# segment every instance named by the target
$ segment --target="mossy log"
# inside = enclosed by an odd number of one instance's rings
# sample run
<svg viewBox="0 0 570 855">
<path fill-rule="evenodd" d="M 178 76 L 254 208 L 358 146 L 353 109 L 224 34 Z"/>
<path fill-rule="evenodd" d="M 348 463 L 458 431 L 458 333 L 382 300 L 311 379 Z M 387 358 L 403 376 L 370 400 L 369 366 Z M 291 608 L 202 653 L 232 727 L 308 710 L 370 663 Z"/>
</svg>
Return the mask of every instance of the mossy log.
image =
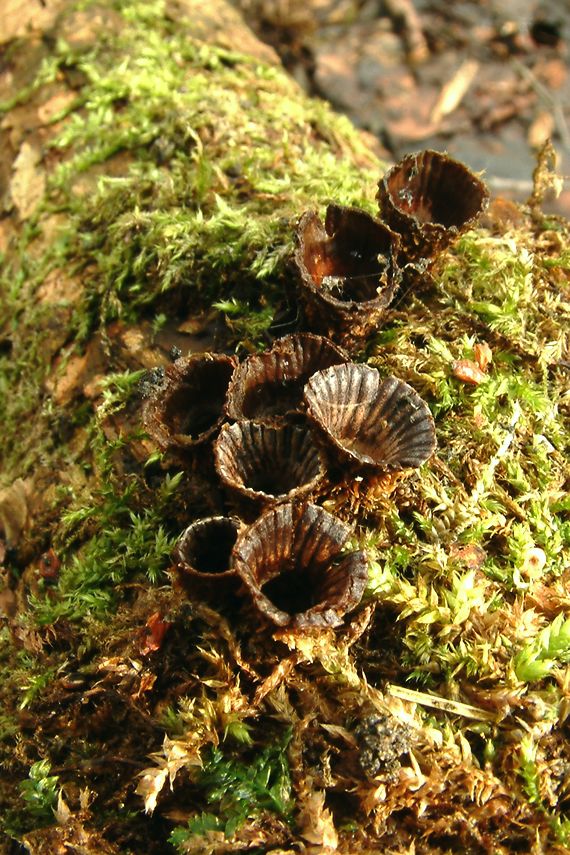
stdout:
<svg viewBox="0 0 570 855">
<path fill-rule="evenodd" d="M 570 634 L 568 485 L 570 261 L 568 223 L 540 214 L 541 193 L 553 177 L 543 156 L 529 207 L 494 201 L 484 221 L 442 256 L 424 288 L 408 287 L 355 357 L 411 384 L 428 403 L 436 423 L 439 450 L 420 470 L 375 492 L 340 484 L 323 499 L 324 507 L 354 525 L 351 548 L 365 548 L 370 572 L 365 600 L 340 629 L 297 635 L 267 626 L 244 596 L 188 595 L 169 572 L 175 539 L 191 521 L 231 510 L 207 466 L 182 467 L 160 454 L 142 428 L 141 405 L 174 352 L 223 351 L 241 356 L 264 347 L 279 330 L 298 326 L 291 261 L 295 220 L 305 211 L 334 202 L 376 212 L 375 193 L 383 169 L 363 136 L 321 102 L 307 99 L 224 0 L 109 0 L 48 4 L 30 16 L 31 4 L 9 1 L 0 58 L 0 410 L 1 820 L 7 853 L 198 852 L 453 852 L 568 851 L 570 832 L 567 789 Z"/>
</svg>

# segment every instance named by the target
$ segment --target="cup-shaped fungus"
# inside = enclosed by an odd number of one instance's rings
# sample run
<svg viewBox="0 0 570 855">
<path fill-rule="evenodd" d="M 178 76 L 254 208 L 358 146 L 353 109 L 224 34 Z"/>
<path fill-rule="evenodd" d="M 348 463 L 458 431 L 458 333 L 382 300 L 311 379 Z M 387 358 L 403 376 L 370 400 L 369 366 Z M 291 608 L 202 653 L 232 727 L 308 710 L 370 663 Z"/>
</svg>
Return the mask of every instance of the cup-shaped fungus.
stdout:
<svg viewBox="0 0 570 855">
<path fill-rule="evenodd" d="M 484 182 L 465 165 L 443 153 L 431 150 L 424 150 L 417 153 L 407 155 L 387 172 L 379 183 L 377 197 L 382 219 L 401 236 L 403 257 L 409 261 L 434 257 L 453 242 L 462 233 L 473 226 L 488 204 L 489 194 Z"/>
<path fill-rule="evenodd" d="M 376 368 L 361 364 L 348 363 L 316 373 L 309 381 L 305 389 L 307 416 L 319 433 L 332 458 L 341 464 L 364 474 L 375 475 L 386 472 L 420 466 L 434 451 L 436 444 L 434 422 L 426 403 L 408 384 L 391 376 L 382 380 Z"/>
<path fill-rule="evenodd" d="M 206 590 L 218 590 L 220 585 L 226 586 L 236 579 L 235 574 L 231 568 L 231 554 L 239 532 L 240 524 L 238 520 L 230 517 L 217 516 L 198 520 L 186 528 L 180 537 L 173 551 L 173 560 L 180 582 L 186 590 L 202 592 Z"/>
<path fill-rule="evenodd" d="M 215 468 L 223 484 L 236 496 L 263 505 L 310 495 L 317 489 L 324 476 L 324 469 L 319 452 L 306 425 L 298 426 L 289 424 L 273 426 L 243 420 L 231 425 L 224 425 L 214 446 Z"/>
<path fill-rule="evenodd" d="M 348 346 L 356 344 L 378 327 L 401 281 L 400 273 L 396 263 L 399 247 L 399 236 L 384 224 L 363 211 L 355 208 L 328 205 L 324 225 L 315 211 L 308 211 L 301 218 L 296 231 L 297 245 L 295 260 L 300 276 L 299 295 L 309 326 Z"/>
<path fill-rule="evenodd" d="M 227 413 L 232 420 L 249 419 L 270 424 L 274 424 L 299 414 L 303 405 L 303 390 L 306 383 L 316 371 L 347 361 L 347 355 L 327 338 L 309 333 L 300 333 L 286 336 L 274 342 L 270 350 L 260 354 L 251 355 L 239 365 L 234 373 L 228 392 Z"/>
<path fill-rule="evenodd" d="M 300 629 L 333 627 L 341 624 L 343 615 L 359 603 L 367 581 L 367 563 L 363 551 L 342 555 L 342 549 L 351 532 L 349 527 L 320 507 L 312 505 L 299 506 L 287 502 L 267 511 L 238 538 L 233 555 L 233 567 L 251 595 L 256 606 L 263 615 L 275 624 Z"/>
<path fill-rule="evenodd" d="M 224 409 L 227 391 L 236 363 L 235 358 L 224 355 L 207 353 L 178 359 L 165 370 L 164 384 L 147 400 L 143 414 L 144 423 L 150 435 L 163 450 L 178 452 L 189 451 L 210 441 L 225 419 Z"/>
</svg>

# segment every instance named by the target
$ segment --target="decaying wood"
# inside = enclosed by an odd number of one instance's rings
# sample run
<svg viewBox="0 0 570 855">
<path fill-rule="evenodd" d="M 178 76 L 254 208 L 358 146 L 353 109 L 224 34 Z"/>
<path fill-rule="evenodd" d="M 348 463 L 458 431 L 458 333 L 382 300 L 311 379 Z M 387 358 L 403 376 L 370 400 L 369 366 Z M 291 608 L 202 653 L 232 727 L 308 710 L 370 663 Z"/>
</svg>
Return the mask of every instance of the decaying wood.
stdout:
<svg viewBox="0 0 570 855">
<path fill-rule="evenodd" d="M 321 504 L 352 525 L 350 548 L 366 550 L 370 577 L 365 601 L 339 630 L 299 633 L 266 625 L 242 589 L 190 597 L 169 573 L 172 543 L 190 521 L 235 510 L 214 478 L 211 458 L 172 461 L 142 431 L 143 401 L 161 385 L 165 368 L 180 351 L 221 350 L 243 356 L 300 321 L 291 266 L 295 220 L 307 209 L 322 211 L 330 200 L 376 212 L 374 198 L 382 167 L 357 132 L 316 102 L 309 102 L 225 0 L 82 4 L 9 0 L 0 30 L 0 395 L 4 433 L 0 449 L 0 763 L 0 815 L 8 838 L 4 852 L 164 853 L 171 831 L 178 852 L 437 853 L 507 853 L 510 848 L 565 852 L 568 742 L 563 727 L 570 697 L 567 583 L 565 425 L 567 411 L 568 223 L 543 218 L 540 202 L 556 181 L 545 146 L 528 209 L 495 200 L 479 232 L 471 232 L 435 266 L 431 280 L 406 287 L 356 357 L 406 381 L 430 403 L 439 437 L 437 455 L 418 472 L 389 474 L 375 486 L 340 477 Z M 389 13 L 402 19 L 411 57 L 419 61 L 425 46 L 411 2 L 390 2 Z M 440 117 L 459 104 L 474 71 L 468 67 L 441 96 Z M 114 68 L 105 68 L 101 45 L 113 52 Z M 133 26 L 142 39 L 137 47 L 127 40 Z M 152 62 L 157 55 L 168 69 L 163 77 Z"/>
</svg>

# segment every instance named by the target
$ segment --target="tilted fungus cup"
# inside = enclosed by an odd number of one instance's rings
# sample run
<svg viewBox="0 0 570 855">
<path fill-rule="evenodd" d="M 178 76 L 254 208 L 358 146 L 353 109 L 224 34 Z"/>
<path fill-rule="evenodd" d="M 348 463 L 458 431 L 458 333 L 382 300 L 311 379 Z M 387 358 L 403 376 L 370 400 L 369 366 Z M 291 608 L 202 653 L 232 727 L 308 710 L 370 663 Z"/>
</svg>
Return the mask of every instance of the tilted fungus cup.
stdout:
<svg viewBox="0 0 570 855">
<path fill-rule="evenodd" d="M 303 407 L 303 389 L 309 378 L 317 371 L 348 360 L 348 356 L 327 338 L 309 333 L 300 333 L 286 336 L 274 342 L 270 350 L 250 356 L 236 368 L 228 390 L 227 407 L 228 416 L 233 420 L 246 419 L 272 424 L 298 416 Z"/>
<path fill-rule="evenodd" d="M 284 425 L 270 426 L 244 420 L 231 425 L 224 425 L 215 444 L 214 453 L 216 471 L 224 485 L 237 497 L 265 505 L 313 494 L 323 479 L 324 468 L 319 451 L 307 426 Z"/>
<path fill-rule="evenodd" d="M 202 593 L 212 590 L 219 590 L 220 586 L 229 587 L 235 582 L 236 577 L 231 567 L 231 554 L 240 529 L 240 522 L 236 518 L 217 516 L 198 520 L 186 528 L 180 537 L 173 551 L 174 566 L 183 587 L 190 593 Z"/>
<path fill-rule="evenodd" d="M 347 363 L 316 373 L 309 381 L 305 389 L 307 417 L 318 431 L 332 458 L 338 463 L 363 474 L 376 475 L 386 472 L 420 466 L 433 452 L 436 446 L 434 422 L 426 403 L 408 384 L 391 376 L 383 380 L 376 369 L 362 364 Z"/>
<path fill-rule="evenodd" d="M 399 237 L 388 227 L 365 212 L 355 208 L 328 205 L 324 226 L 315 211 L 306 212 L 301 218 L 296 231 L 297 245 L 294 259 L 300 275 L 298 293 L 308 322 L 312 329 L 322 332 L 348 347 L 356 344 L 378 327 L 401 281 L 400 273 L 396 263 L 399 247 Z"/>
<path fill-rule="evenodd" d="M 228 386 L 236 365 L 235 358 L 220 354 L 206 354 L 181 358 L 166 368 L 164 384 L 146 402 L 143 413 L 143 419 L 148 432 L 162 450 L 181 452 L 189 451 L 205 444 L 215 435 L 225 418 L 224 408 Z"/>
<path fill-rule="evenodd" d="M 265 512 L 252 526 L 241 534 L 234 548 L 233 565 L 236 572 L 245 585 L 259 611 L 269 620 L 278 625 L 301 629 L 334 627 L 340 625 L 344 614 L 355 607 L 360 601 L 367 581 L 367 562 L 363 552 L 354 552 L 342 556 L 341 551 L 351 532 L 350 528 L 332 515 L 315 505 L 300 506 L 287 503 Z"/>
<path fill-rule="evenodd" d="M 478 217 L 487 207 L 489 194 L 484 182 L 465 165 L 443 153 L 431 150 L 426 150 L 407 155 L 387 172 L 379 183 L 377 195 L 381 218 L 395 231 L 401 235 L 403 257 L 407 262 L 434 257 L 453 242 L 465 231 L 474 226 Z"/>
</svg>

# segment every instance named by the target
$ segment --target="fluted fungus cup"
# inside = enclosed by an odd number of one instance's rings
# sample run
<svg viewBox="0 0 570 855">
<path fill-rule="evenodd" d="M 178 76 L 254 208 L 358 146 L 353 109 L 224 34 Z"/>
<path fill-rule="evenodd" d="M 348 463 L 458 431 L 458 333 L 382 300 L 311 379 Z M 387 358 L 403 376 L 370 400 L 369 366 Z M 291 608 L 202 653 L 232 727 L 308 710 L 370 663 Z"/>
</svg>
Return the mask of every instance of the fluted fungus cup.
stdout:
<svg viewBox="0 0 570 855">
<path fill-rule="evenodd" d="M 383 380 L 376 369 L 362 364 L 349 363 L 317 372 L 304 387 L 308 419 L 318 433 L 331 458 L 341 468 L 347 468 L 354 473 L 373 476 L 419 466 L 431 456 L 436 446 L 434 421 L 427 405 L 414 389 L 404 382 L 391 376 Z"/>
<path fill-rule="evenodd" d="M 216 516 L 199 519 L 186 528 L 181 535 L 173 551 L 172 557 L 179 582 L 189 594 L 197 593 L 201 594 L 226 588 L 235 587 L 236 576 L 231 566 L 231 556 L 241 525 L 238 519 L 231 517 Z"/>
<path fill-rule="evenodd" d="M 305 384 L 316 371 L 348 361 L 348 355 L 327 338 L 309 333 L 296 333 L 277 339 L 268 351 L 250 356 L 239 365 L 234 373 L 228 390 L 227 411 L 229 418 L 236 420 L 248 419 L 272 425 L 297 418 L 303 409 L 303 392 Z"/>
<path fill-rule="evenodd" d="M 166 368 L 164 383 L 146 402 L 143 412 L 143 421 L 148 432 L 162 450 L 181 454 L 203 446 L 212 439 L 225 419 L 225 406 L 227 390 L 236 365 L 236 358 L 224 355 L 207 353 L 180 358 Z"/>
<path fill-rule="evenodd" d="M 234 549 L 233 566 L 260 613 L 269 621 L 279 626 L 299 630 L 323 629 L 341 625 L 345 614 L 357 606 L 361 599 L 368 577 L 366 556 L 362 551 L 343 555 L 342 550 L 351 532 L 349 527 L 318 506 L 287 503 L 267 511 L 249 528 L 240 535 Z"/>
<path fill-rule="evenodd" d="M 379 183 L 377 197 L 382 220 L 401 236 L 402 254 L 400 261 L 410 262 L 433 259 L 444 249 L 450 245 L 464 232 L 474 226 L 479 216 L 488 206 L 489 194 L 485 183 L 464 164 L 451 158 L 447 154 L 428 149 L 408 155 L 388 170 Z"/>
<path fill-rule="evenodd" d="M 296 232 L 295 264 L 299 273 L 298 294 L 309 326 L 348 347 L 356 345 L 378 327 L 401 282 L 401 277 L 396 261 L 399 249 L 400 237 L 385 224 L 357 208 L 328 205 L 324 225 L 315 211 L 308 211 L 300 218 Z"/>
<path fill-rule="evenodd" d="M 325 472 L 320 453 L 307 426 L 286 424 L 273 426 L 243 420 L 231 425 L 227 424 L 223 426 L 214 447 L 215 468 L 224 486 L 238 499 L 248 500 L 262 506 L 309 496 L 316 491 L 324 476 Z"/>
</svg>

